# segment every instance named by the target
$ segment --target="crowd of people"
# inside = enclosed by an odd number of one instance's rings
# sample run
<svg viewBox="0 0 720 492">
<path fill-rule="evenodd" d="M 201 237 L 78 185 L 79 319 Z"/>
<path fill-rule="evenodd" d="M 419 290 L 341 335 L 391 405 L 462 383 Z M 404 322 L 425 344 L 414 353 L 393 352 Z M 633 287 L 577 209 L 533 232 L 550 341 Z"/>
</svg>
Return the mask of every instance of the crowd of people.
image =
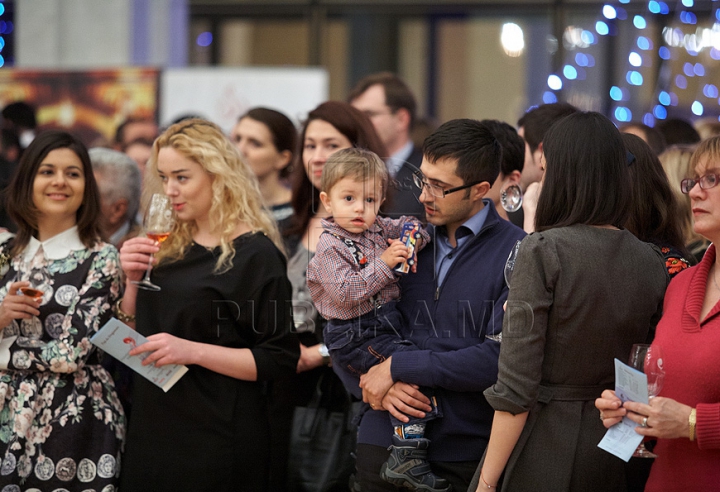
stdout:
<svg viewBox="0 0 720 492">
<path fill-rule="evenodd" d="M 4 492 L 35 491 L 398 491 L 551 491 L 720 490 L 720 373 L 713 369 L 720 300 L 715 241 L 720 239 L 720 140 L 718 125 L 669 120 L 654 127 L 633 123 L 618 129 L 607 117 L 560 102 L 533 107 L 512 123 L 486 119 L 453 119 L 430 129 L 420 144 L 413 141 L 417 105 L 411 90 L 397 75 L 382 72 L 361 79 L 344 101 L 326 101 L 309 112 L 299 128 L 278 110 L 256 106 L 240 116 L 229 134 L 208 120 L 187 116 L 160 130 L 155 122 L 130 118 L 118 127 L 112 148 L 90 148 L 66 130 L 39 130 L 30 106 L 21 102 L 5 108 L 0 149 L 0 228 L 0 489 Z M 113 316 L 148 339 L 127 353 L 147 366 L 185 365 L 189 370 L 167 392 L 95 347 L 90 339 Z M 664 385 L 648 404 L 622 400 L 615 392 L 615 359 L 626 362 L 633 344 L 646 343 L 663 350 Z M 310 458 L 337 468 L 306 478 L 295 439 L 308 409 L 314 412 L 312 429 L 341 414 L 337 438 L 351 437 L 352 452 Z M 607 429 L 630 419 L 658 457 L 625 461 L 597 447 Z M 142 222 L 153 196 L 168 197 L 174 222 L 163 241 L 147 237 Z M 148 271 L 155 290 L 141 288 Z"/>
</svg>

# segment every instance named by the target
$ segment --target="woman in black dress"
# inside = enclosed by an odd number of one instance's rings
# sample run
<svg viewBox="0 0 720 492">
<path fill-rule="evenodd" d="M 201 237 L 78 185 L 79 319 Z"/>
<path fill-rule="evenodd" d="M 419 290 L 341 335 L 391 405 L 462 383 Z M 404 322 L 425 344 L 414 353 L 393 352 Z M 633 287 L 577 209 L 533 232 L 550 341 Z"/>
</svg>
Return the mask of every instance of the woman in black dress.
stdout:
<svg viewBox="0 0 720 492">
<path fill-rule="evenodd" d="M 149 238 L 135 238 L 124 243 L 120 259 L 128 280 L 118 312 L 128 323 L 136 316 L 136 329 L 150 340 L 130 354 L 147 353 L 146 365 L 186 364 L 190 370 L 166 393 L 141 377 L 136 377 L 133 412 L 121 477 L 121 489 L 134 491 L 191 490 L 195 491 L 266 490 L 268 477 L 269 429 L 264 382 L 294 373 L 299 353 L 297 340 L 290 332 L 290 289 L 279 237 L 273 218 L 262 206 L 256 179 L 242 162 L 236 149 L 216 125 L 201 119 L 189 119 L 171 126 L 154 143 L 145 187 L 148 193 L 163 191 L 170 197 L 176 214 L 176 225 L 161 249 Z M 130 281 L 141 279 L 152 253 L 156 253 L 151 280 L 163 289 L 157 292 L 140 290 Z"/>
</svg>

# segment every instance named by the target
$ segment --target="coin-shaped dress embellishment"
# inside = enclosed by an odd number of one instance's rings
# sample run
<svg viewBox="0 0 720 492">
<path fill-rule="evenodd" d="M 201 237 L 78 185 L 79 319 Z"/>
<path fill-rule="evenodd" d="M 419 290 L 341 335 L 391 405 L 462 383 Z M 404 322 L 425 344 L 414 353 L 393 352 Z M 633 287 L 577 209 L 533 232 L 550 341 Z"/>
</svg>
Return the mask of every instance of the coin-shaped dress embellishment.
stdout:
<svg viewBox="0 0 720 492">
<path fill-rule="evenodd" d="M 101 492 L 113 492 L 115 491 L 115 487 L 112 485 L 106 485 L 102 490 Z"/>
<path fill-rule="evenodd" d="M 54 471 L 54 462 L 49 457 L 45 456 L 36 462 L 34 469 L 35 474 L 38 479 L 44 481 L 48 480 L 53 477 Z"/>
<path fill-rule="evenodd" d="M 73 300 L 77 295 L 78 291 L 77 287 L 70 285 L 64 285 L 59 287 L 55 293 L 55 301 L 60 305 L 65 307 L 70 306 Z"/>
<path fill-rule="evenodd" d="M 55 339 L 59 338 L 63 331 L 62 324 L 64 319 L 64 315 L 60 313 L 50 313 L 45 319 L 44 326 L 45 324 L 45 330 L 48 335 Z"/>
<path fill-rule="evenodd" d="M 11 453 L 7 453 L 2 461 L 2 463 L 0 466 L 0 475 L 5 476 L 11 474 L 15 470 L 16 466 L 16 457 Z"/>
<path fill-rule="evenodd" d="M 39 339 L 42 337 L 43 327 L 41 322 L 38 318 L 33 316 L 32 318 L 22 320 L 20 327 L 20 333 L 24 336 L 33 339 Z"/>
<path fill-rule="evenodd" d="M 13 365 L 18 369 L 27 369 L 31 366 L 31 362 L 30 357 L 27 351 L 23 350 L 20 350 L 13 353 L 12 360 Z"/>
<path fill-rule="evenodd" d="M 77 467 L 75 462 L 71 457 L 67 457 L 62 459 L 57 463 L 56 467 L 55 472 L 57 476 L 60 480 L 65 482 L 73 480 L 75 476 L 76 471 Z"/>
<path fill-rule="evenodd" d="M 96 467 L 95 463 L 91 460 L 87 458 L 83 458 L 80 462 L 78 466 L 77 473 L 78 478 L 80 482 L 86 483 L 90 482 L 94 480 L 96 476 Z"/>
<path fill-rule="evenodd" d="M 2 488 L 1 492 L 21 492 L 20 486 L 12 484 L 10 485 L 6 485 L 6 486 Z"/>
<path fill-rule="evenodd" d="M 116 460 L 112 455 L 108 454 L 104 454 L 99 458 L 97 466 L 97 474 L 102 478 L 111 478 L 115 475 Z"/>
</svg>

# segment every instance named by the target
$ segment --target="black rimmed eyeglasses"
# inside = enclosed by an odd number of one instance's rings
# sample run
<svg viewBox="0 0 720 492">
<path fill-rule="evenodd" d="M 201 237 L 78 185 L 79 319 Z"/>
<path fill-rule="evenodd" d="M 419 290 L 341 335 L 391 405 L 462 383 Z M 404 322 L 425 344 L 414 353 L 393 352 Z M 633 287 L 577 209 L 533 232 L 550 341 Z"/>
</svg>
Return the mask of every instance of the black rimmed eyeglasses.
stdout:
<svg viewBox="0 0 720 492">
<path fill-rule="evenodd" d="M 438 185 L 429 182 L 423 179 L 422 173 L 413 173 L 413 183 L 421 190 L 425 187 L 429 193 L 431 195 L 437 198 L 444 198 L 446 195 L 469 188 L 482 182 L 483 181 L 479 181 L 464 185 L 455 187 L 449 189 L 445 189 Z"/>
<path fill-rule="evenodd" d="M 682 193 L 687 194 L 694 188 L 695 184 L 699 184 L 700 188 L 704 190 L 710 189 L 716 187 L 720 182 L 720 175 L 712 173 L 710 173 L 695 179 L 689 178 L 681 180 L 681 189 Z"/>
</svg>

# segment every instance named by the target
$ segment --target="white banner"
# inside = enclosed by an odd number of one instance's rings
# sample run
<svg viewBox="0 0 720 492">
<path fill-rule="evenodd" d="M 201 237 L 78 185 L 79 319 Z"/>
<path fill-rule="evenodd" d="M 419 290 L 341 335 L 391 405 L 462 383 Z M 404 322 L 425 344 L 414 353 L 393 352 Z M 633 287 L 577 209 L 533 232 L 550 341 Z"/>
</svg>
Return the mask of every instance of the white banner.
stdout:
<svg viewBox="0 0 720 492">
<path fill-rule="evenodd" d="M 240 116 L 253 107 L 262 106 L 283 112 L 297 124 L 305 118 L 308 112 L 328 99 L 328 75 L 326 70 L 318 68 L 219 68 L 202 68 L 165 69 L 161 74 L 160 93 L 160 124 L 164 126 L 185 115 L 200 116 L 214 122 L 229 132 Z"/>
</svg>

